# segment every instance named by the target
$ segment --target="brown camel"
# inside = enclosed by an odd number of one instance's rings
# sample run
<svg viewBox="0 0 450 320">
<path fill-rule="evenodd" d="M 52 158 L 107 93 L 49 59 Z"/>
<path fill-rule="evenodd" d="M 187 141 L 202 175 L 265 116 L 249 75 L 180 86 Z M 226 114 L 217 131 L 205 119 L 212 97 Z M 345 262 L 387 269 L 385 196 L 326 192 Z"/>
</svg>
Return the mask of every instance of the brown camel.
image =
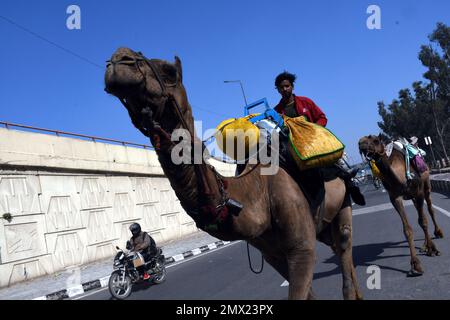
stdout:
<svg viewBox="0 0 450 320">
<path fill-rule="evenodd" d="M 277 270 L 289 283 L 289 299 L 302 299 L 313 298 L 312 283 L 315 258 L 316 225 L 307 200 L 300 187 L 286 171 L 280 168 L 275 175 L 260 175 L 261 171 L 265 166 L 260 164 L 248 165 L 239 177 L 221 177 L 212 166 L 204 162 L 191 164 L 175 164 L 171 158 L 171 153 L 177 144 L 170 139 L 175 129 L 186 128 L 195 146 L 205 147 L 195 135 L 192 113 L 182 81 L 181 61 L 177 56 L 173 64 L 162 60 L 145 58 L 141 53 L 125 48 L 119 48 L 108 63 L 105 78 L 106 91 L 119 98 L 127 109 L 134 125 L 145 135 L 149 137 L 156 151 L 163 170 L 184 209 L 193 219 L 199 228 L 220 239 L 227 240 L 246 240 L 261 251 L 265 260 Z M 345 299 L 361 298 L 353 263 L 351 230 L 352 224 L 351 207 L 342 205 L 347 194 L 342 179 L 334 179 L 326 184 L 326 194 L 324 202 L 325 216 L 332 217 L 327 229 L 334 244 L 342 266 L 343 286 L 343 294 Z M 242 204 L 242 209 L 227 202 L 229 198 Z"/>
<path fill-rule="evenodd" d="M 411 269 L 408 274 L 410 276 L 419 276 L 423 274 L 423 270 L 416 254 L 412 229 L 408 222 L 402 199 L 412 199 L 415 207 L 418 213 L 418 221 L 425 235 L 425 241 L 422 249 L 429 256 L 436 256 L 440 255 L 428 232 L 428 224 L 426 215 L 423 209 L 424 200 L 426 200 L 428 211 L 433 221 L 435 228 L 434 235 L 438 238 L 443 238 L 443 233 L 436 221 L 431 199 L 431 186 L 428 167 L 425 172 L 420 174 L 420 178 L 415 179 L 408 182 L 406 176 L 406 166 L 404 154 L 394 148 L 389 158 L 385 151 L 385 145 L 380 136 L 369 135 L 361 138 L 359 141 L 359 149 L 361 154 L 368 159 L 374 160 L 382 176 L 381 180 L 385 188 L 388 192 L 390 200 L 396 210 L 400 216 L 403 224 L 403 231 L 409 245 L 411 257 Z M 411 162 L 410 167 L 411 173 L 415 170 Z"/>
</svg>

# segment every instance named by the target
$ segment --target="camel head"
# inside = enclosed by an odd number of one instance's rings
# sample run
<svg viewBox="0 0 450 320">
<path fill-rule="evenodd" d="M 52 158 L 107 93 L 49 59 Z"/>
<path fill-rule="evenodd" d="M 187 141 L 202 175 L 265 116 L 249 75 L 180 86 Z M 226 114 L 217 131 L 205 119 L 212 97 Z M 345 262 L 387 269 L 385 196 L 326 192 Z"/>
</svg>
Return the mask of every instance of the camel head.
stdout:
<svg viewBox="0 0 450 320">
<path fill-rule="evenodd" d="M 368 135 L 370 136 L 365 136 L 360 139 L 358 143 L 360 153 L 365 159 L 370 158 L 376 159 L 380 157 L 380 156 L 384 154 L 385 148 L 383 140 L 381 135 L 377 136 L 373 135 Z"/>
<path fill-rule="evenodd" d="M 185 90 L 182 81 L 182 70 L 180 58 L 175 57 L 175 63 L 170 63 L 166 61 L 157 59 L 148 59 L 139 52 L 134 51 L 128 48 L 123 47 L 116 50 L 107 64 L 104 80 L 105 84 L 105 91 L 119 98 L 128 110 L 133 124 L 145 134 L 148 135 L 156 124 L 161 127 L 169 133 L 180 123 L 179 116 L 176 116 L 173 106 L 175 100 L 177 101 L 185 120 L 189 127 L 193 126 L 192 113 L 188 104 Z"/>
</svg>

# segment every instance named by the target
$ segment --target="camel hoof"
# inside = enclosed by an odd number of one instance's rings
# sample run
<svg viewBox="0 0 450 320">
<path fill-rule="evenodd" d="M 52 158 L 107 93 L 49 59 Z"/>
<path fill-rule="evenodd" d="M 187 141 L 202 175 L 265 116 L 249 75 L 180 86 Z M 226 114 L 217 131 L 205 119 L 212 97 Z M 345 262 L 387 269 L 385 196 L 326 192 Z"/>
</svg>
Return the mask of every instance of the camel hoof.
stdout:
<svg viewBox="0 0 450 320">
<path fill-rule="evenodd" d="M 407 277 L 416 277 L 421 276 L 423 275 L 423 271 L 418 271 L 414 269 L 412 269 L 408 272 Z"/>
<path fill-rule="evenodd" d="M 431 256 L 440 256 L 441 254 L 439 250 L 438 251 L 436 247 L 432 247 L 430 251 L 431 251 Z"/>
<path fill-rule="evenodd" d="M 439 256 L 440 254 L 440 252 L 436 250 L 428 250 L 426 254 L 426 255 L 430 257 Z"/>
<path fill-rule="evenodd" d="M 441 253 L 437 249 L 434 243 L 432 243 L 427 247 L 426 254 L 426 255 L 431 257 L 436 256 L 440 256 Z"/>
<path fill-rule="evenodd" d="M 443 233 L 441 229 L 439 229 L 435 231 L 434 234 L 436 238 L 444 238 L 444 237 Z"/>
<path fill-rule="evenodd" d="M 407 275 L 407 277 L 416 277 L 421 276 L 424 272 L 421 266 L 420 260 L 416 257 L 413 257 L 411 261 L 411 268 Z"/>
</svg>

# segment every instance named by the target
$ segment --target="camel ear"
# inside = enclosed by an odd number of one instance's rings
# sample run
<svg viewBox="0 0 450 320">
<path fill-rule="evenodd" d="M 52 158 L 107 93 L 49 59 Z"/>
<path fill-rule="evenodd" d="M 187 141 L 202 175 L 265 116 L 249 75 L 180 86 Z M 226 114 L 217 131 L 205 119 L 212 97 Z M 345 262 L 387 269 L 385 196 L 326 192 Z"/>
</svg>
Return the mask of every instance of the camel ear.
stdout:
<svg viewBox="0 0 450 320">
<path fill-rule="evenodd" d="M 175 66 L 177 70 L 179 77 L 181 83 L 182 81 L 182 66 L 180 58 L 177 56 L 175 56 Z"/>
</svg>

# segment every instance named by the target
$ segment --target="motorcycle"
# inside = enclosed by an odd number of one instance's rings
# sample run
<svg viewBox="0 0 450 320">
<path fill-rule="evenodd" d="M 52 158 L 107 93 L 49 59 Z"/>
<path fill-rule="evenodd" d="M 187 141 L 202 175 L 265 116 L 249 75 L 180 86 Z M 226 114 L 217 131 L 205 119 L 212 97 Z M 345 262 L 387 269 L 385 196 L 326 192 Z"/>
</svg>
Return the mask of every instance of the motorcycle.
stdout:
<svg viewBox="0 0 450 320">
<path fill-rule="evenodd" d="M 374 177 L 373 182 L 373 186 L 374 184 L 375 189 L 377 189 L 377 190 L 381 188 L 382 184 L 379 178 Z"/>
<path fill-rule="evenodd" d="M 114 270 L 109 278 L 108 287 L 111 294 L 114 298 L 121 300 L 126 299 L 131 294 L 133 285 L 147 281 L 151 283 L 158 284 L 162 283 L 166 277 L 165 257 L 162 253 L 162 249 L 158 247 L 156 255 L 146 262 L 140 253 L 132 251 L 126 252 L 118 247 L 115 247 L 118 251 L 115 257 L 113 266 Z M 144 280 L 144 271 L 150 276 L 148 280 Z M 127 249 L 129 246 L 127 242 Z"/>
</svg>

